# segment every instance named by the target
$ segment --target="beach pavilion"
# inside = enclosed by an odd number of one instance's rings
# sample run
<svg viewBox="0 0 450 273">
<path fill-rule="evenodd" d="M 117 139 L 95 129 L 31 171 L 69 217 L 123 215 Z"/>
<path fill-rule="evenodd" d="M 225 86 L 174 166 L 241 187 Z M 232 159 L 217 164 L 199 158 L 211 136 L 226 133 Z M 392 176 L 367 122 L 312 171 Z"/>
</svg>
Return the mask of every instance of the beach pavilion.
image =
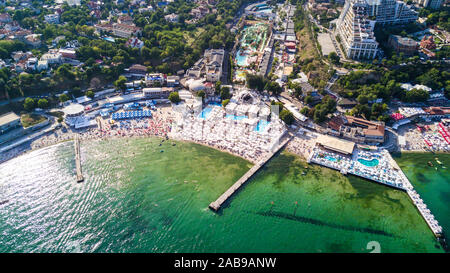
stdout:
<svg viewBox="0 0 450 273">
<path fill-rule="evenodd" d="M 352 155 L 355 147 L 355 143 L 350 141 L 344 140 L 329 136 L 323 135 L 319 135 L 319 136 L 316 141 L 316 145 L 317 145 L 324 148 L 325 149 L 330 150 L 336 152 L 340 154 L 349 156 Z"/>
</svg>

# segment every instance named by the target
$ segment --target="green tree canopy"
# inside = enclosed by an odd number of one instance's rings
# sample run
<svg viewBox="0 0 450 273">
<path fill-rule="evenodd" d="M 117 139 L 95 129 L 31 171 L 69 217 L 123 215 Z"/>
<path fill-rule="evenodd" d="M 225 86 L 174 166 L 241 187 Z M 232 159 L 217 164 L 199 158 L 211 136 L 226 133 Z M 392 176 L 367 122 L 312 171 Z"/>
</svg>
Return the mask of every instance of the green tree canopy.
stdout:
<svg viewBox="0 0 450 273">
<path fill-rule="evenodd" d="M 95 97 L 95 93 L 91 90 L 90 90 L 86 92 L 85 95 L 90 98 L 93 99 Z"/>
<path fill-rule="evenodd" d="M 39 99 L 37 104 L 38 108 L 44 109 L 48 107 L 49 105 L 49 103 L 47 99 L 43 98 Z"/>
<path fill-rule="evenodd" d="M 231 98 L 230 90 L 229 87 L 225 87 L 227 86 L 223 87 L 222 87 L 220 92 L 220 96 L 222 100 L 226 100 Z"/>
<path fill-rule="evenodd" d="M 64 93 L 65 94 L 61 94 L 59 97 L 60 102 L 64 102 L 63 103 L 69 100 L 70 99 L 68 95 Z"/>
<path fill-rule="evenodd" d="M 198 97 L 202 97 L 200 98 L 204 99 L 206 95 L 205 91 L 201 90 L 199 91 L 198 91 L 196 95 Z"/>
<path fill-rule="evenodd" d="M 268 81 L 265 86 L 265 89 L 271 93 L 272 95 L 277 96 L 281 94 L 282 90 L 282 88 L 277 82 L 273 81 Z"/>
<path fill-rule="evenodd" d="M 430 96 L 428 92 L 422 89 L 413 89 L 407 92 L 406 91 L 406 95 L 405 100 L 408 102 L 425 102 L 429 97 Z"/>
<path fill-rule="evenodd" d="M 118 89 L 122 91 L 125 91 L 126 89 L 126 84 L 127 80 L 126 77 L 122 76 L 118 76 L 120 77 L 114 82 L 114 86 Z"/>
<path fill-rule="evenodd" d="M 283 109 L 280 113 L 279 118 L 284 121 L 287 125 L 290 125 L 294 123 L 295 119 L 293 113 L 286 109 Z"/>
<path fill-rule="evenodd" d="M 263 91 L 266 83 L 264 77 L 260 75 L 255 75 L 248 73 L 246 75 L 247 87 L 252 89 L 260 91 L 260 92 Z"/>
<path fill-rule="evenodd" d="M 170 93 L 168 98 L 171 102 L 176 104 L 180 102 L 181 100 L 179 96 L 179 93 L 175 91 L 176 92 L 172 92 Z"/>
<path fill-rule="evenodd" d="M 225 107 L 227 106 L 230 101 L 230 99 L 226 99 L 222 101 L 222 106 Z"/>
<path fill-rule="evenodd" d="M 36 107 L 36 103 L 34 99 L 29 97 L 27 98 L 26 98 L 23 105 L 25 110 L 28 111 L 32 111 Z"/>
</svg>

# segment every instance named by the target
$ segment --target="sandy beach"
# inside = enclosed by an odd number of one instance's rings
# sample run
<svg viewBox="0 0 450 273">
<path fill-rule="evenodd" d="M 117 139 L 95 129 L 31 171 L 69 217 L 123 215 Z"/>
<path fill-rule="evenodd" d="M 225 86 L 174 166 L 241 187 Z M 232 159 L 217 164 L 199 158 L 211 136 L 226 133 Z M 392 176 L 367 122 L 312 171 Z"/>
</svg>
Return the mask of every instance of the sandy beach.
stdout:
<svg viewBox="0 0 450 273">
<path fill-rule="evenodd" d="M 290 152 L 300 156 L 304 158 L 305 159 L 307 159 L 313 150 L 314 147 L 316 142 L 316 134 L 311 132 L 300 133 L 296 132 L 298 133 L 293 133 L 294 137 L 288 144 L 286 149 Z"/>
<path fill-rule="evenodd" d="M 408 125 L 401 127 L 398 131 L 398 135 L 404 137 L 405 141 L 405 145 L 400 145 L 398 146 L 401 152 L 431 152 L 429 151 L 438 152 L 449 152 L 450 148 L 448 144 L 443 137 L 439 131 L 444 130 L 440 127 L 438 122 L 433 123 L 426 123 L 425 126 L 419 129 L 416 125 Z"/>
<path fill-rule="evenodd" d="M 97 139 L 103 139 L 127 137 L 147 137 L 151 136 L 164 137 L 168 136 L 171 130 L 172 124 L 176 117 L 172 113 L 170 106 L 163 106 L 152 112 L 153 118 L 143 118 L 139 119 L 118 121 L 113 124 L 109 124 L 108 121 L 98 118 L 97 122 L 100 126 L 93 128 L 80 129 L 64 128 L 57 129 L 50 133 L 42 136 L 30 142 L 25 143 L 19 146 L 0 154 L 0 164 L 24 153 L 74 139 L 77 134 L 82 141 Z"/>
</svg>

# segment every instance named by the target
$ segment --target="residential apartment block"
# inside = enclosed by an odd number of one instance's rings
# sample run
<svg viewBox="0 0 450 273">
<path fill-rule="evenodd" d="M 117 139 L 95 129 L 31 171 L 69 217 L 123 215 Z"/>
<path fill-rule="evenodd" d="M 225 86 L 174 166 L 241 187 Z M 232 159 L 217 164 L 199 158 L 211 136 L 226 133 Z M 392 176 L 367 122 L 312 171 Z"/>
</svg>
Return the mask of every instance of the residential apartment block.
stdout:
<svg viewBox="0 0 450 273">
<path fill-rule="evenodd" d="M 113 24 L 113 34 L 116 36 L 124 38 L 128 38 L 132 36 L 140 36 L 141 34 L 141 28 L 138 27 L 133 25 L 116 23 L 117 24 Z"/>
<path fill-rule="evenodd" d="M 405 24 L 415 21 L 418 17 L 417 12 L 412 9 L 402 1 L 392 0 L 347 0 L 336 25 L 336 34 L 340 37 L 340 41 L 348 58 L 355 59 L 374 59 L 378 50 L 378 43 L 374 36 L 374 30 L 375 24 L 387 25 L 392 24 Z"/>
<path fill-rule="evenodd" d="M 103 24 L 97 24 L 94 26 L 98 32 L 107 32 L 111 33 L 116 36 L 124 38 L 128 38 L 132 36 L 140 36 L 142 32 L 141 28 L 136 26 L 133 24 L 112 23 L 107 23 Z"/>
<path fill-rule="evenodd" d="M 207 81 L 212 82 L 219 81 L 222 75 L 222 67 L 225 53 L 224 49 L 209 49 L 205 50 L 204 57 L 195 63 L 193 67 L 187 70 L 186 75 L 188 77 L 194 78 L 198 78 L 205 77 Z"/>
<path fill-rule="evenodd" d="M 375 18 L 376 23 L 381 25 L 390 24 L 404 24 L 408 23 L 413 22 L 418 19 L 418 13 L 415 11 L 408 5 L 401 1 L 395 0 L 366 0 L 368 7 L 368 15 L 373 18 Z"/>
<path fill-rule="evenodd" d="M 406 37 L 402 37 L 398 35 L 390 35 L 388 40 L 388 44 L 398 53 L 403 53 L 406 55 L 412 55 L 418 51 L 419 45 L 416 41 L 410 38 Z"/>
<path fill-rule="evenodd" d="M 416 3 L 424 7 L 427 7 L 433 9 L 438 9 L 442 6 L 443 2 L 442 0 L 412 0 Z"/>
<path fill-rule="evenodd" d="M 378 43 L 375 38 L 373 30 L 376 22 L 368 19 L 369 15 L 367 2 L 364 0 L 350 0 L 345 3 L 343 10 L 338 20 L 336 29 L 347 57 L 353 59 L 373 59 L 377 55 Z"/>
<path fill-rule="evenodd" d="M 366 144 L 375 144 L 384 142 L 385 130 L 385 125 L 383 122 L 371 121 L 351 116 L 335 116 L 330 120 L 328 124 L 329 132 L 332 135 L 339 136 L 346 139 L 359 143 Z"/>
<path fill-rule="evenodd" d="M 60 22 L 60 16 L 56 13 L 54 14 L 49 14 L 44 16 L 44 19 L 47 23 L 52 24 L 59 24 Z"/>
</svg>

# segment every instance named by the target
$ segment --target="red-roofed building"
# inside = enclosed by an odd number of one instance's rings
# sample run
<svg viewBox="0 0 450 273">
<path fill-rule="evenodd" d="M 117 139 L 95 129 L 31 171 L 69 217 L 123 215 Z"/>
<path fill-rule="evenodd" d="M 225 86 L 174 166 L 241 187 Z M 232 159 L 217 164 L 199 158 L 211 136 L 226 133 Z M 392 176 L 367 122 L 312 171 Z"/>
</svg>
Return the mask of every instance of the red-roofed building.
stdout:
<svg viewBox="0 0 450 273">
<path fill-rule="evenodd" d="M 420 47 L 426 49 L 431 50 L 436 49 L 436 45 L 434 41 L 433 36 L 429 35 L 431 36 L 424 36 L 421 41 L 420 43 Z"/>
<path fill-rule="evenodd" d="M 129 72 L 133 74 L 140 74 L 145 76 L 147 72 L 147 67 L 139 64 L 134 64 L 129 68 Z"/>
<path fill-rule="evenodd" d="M 441 118 L 450 117 L 450 107 L 429 107 L 427 108 L 423 108 L 424 111 L 431 116 Z"/>
<path fill-rule="evenodd" d="M 385 126 L 383 122 L 371 121 L 351 116 L 334 116 L 328 123 L 329 133 L 333 135 L 342 137 L 349 140 L 360 143 L 365 143 L 369 144 L 376 143 L 383 143 L 385 134 Z"/>
<path fill-rule="evenodd" d="M 123 15 L 118 17 L 118 23 L 122 24 L 133 25 L 133 18 L 131 16 L 127 15 Z"/>
<path fill-rule="evenodd" d="M 285 42 L 285 44 L 286 48 L 295 50 L 296 48 L 296 44 L 293 42 Z"/>
</svg>

